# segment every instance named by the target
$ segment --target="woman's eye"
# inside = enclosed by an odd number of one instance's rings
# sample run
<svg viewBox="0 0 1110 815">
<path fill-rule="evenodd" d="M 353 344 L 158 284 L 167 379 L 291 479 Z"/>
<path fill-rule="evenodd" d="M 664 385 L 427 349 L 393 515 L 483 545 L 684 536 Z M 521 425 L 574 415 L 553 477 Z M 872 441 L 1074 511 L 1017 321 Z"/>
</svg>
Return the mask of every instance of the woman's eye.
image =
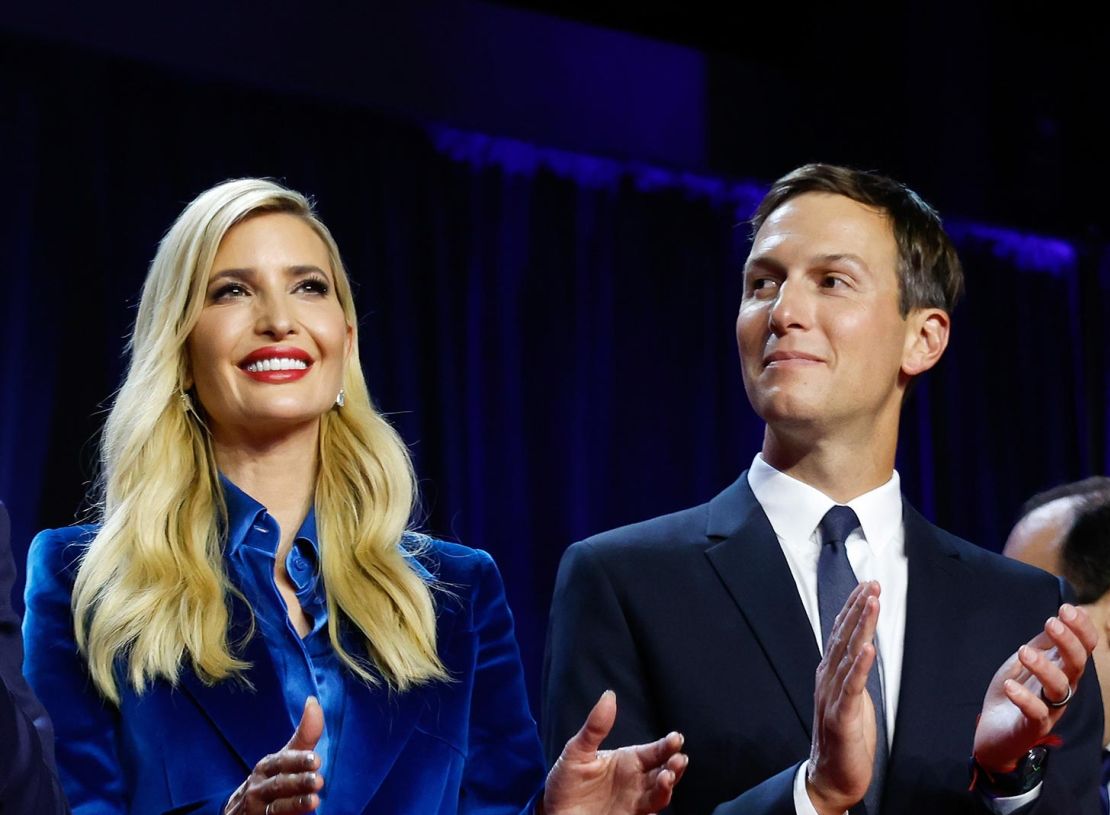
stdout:
<svg viewBox="0 0 1110 815">
<path fill-rule="evenodd" d="M 242 284 L 236 283 L 226 283 L 214 290 L 211 295 L 212 301 L 218 301 L 228 299 L 245 295 L 247 293 L 246 289 Z"/>
<path fill-rule="evenodd" d="M 330 290 L 327 281 L 321 278 L 306 278 L 296 285 L 298 291 L 306 292 L 311 294 L 326 295 Z"/>
</svg>

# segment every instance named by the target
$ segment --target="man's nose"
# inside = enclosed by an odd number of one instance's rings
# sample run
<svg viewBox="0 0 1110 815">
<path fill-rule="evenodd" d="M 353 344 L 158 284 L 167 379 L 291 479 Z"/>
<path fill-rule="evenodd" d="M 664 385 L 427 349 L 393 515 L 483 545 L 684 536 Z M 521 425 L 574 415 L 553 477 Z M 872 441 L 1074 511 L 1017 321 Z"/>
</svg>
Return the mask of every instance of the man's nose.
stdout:
<svg viewBox="0 0 1110 815">
<path fill-rule="evenodd" d="M 803 287 L 796 281 L 784 280 L 779 286 L 769 314 L 770 329 L 776 334 L 780 334 L 792 328 L 804 328 L 808 326 L 812 306 Z"/>
</svg>

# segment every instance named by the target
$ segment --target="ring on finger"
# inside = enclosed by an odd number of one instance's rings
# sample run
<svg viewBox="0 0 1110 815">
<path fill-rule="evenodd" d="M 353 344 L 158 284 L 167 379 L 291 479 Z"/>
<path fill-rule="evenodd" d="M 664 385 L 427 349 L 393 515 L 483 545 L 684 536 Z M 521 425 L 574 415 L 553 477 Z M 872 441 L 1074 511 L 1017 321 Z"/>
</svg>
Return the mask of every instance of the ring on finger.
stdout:
<svg viewBox="0 0 1110 815">
<path fill-rule="evenodd" d="M 1073 691 L 1069 683 L 1067 688 L 1067 692 L 1064 698 L 1058 701 L 1054 701 L 1046 698 L 1043 687 L 1040 694 L 1043 702 L 1051 708 L 1058 709 L 1066 706 L 1070 701 L 1073 695 Z"/>
</svg>

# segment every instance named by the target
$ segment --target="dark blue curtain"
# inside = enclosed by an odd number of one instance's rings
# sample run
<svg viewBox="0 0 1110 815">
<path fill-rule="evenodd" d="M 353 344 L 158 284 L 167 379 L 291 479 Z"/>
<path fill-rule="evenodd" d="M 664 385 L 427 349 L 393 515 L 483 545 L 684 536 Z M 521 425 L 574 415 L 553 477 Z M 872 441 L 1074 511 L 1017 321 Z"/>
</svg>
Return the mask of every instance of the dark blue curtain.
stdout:
<svg viewBox="0 0 1110 815">
<path fill-rule="evenodd" d="M 736 477 L 759 447 L 761 426 L 743 396 L 733 329 L 748 238 L 743 224 L 763 188 L 394 119 L 320 100 L 253 92 L 72 51 L 0 40 L 0 160 L 5 181 L 0 237 L 5 265 L 0 307 L 0 496 L 11 506 L 17 562 L 36 528 L 73 522 L 95 468 L 95 435 L 125 366 L 122 350 L 143 275 L 160 236 L 189 199 L 223 178 L 267 174 L 317 197 L 356 284 L 363 356 L 371 389 L 413 449 L 424 495 L 424 528 L 491 552 L 503 570 L 535 699 L 549 597 L 559 556 L 571 540 L 705 500 Z M 899 465 L 908 496 L 936 521 L 989 548 L 999 549 L 1016 507 L 1035 489 L 1107 469 L 1110 379 L 1107 375 L 1110 271 L 1103 249 L 952 221 L 968 272 L 968 299 L 955 313 L 953 342 L 940 368 L 922 380 L 906 405 Z"/>
</svg>

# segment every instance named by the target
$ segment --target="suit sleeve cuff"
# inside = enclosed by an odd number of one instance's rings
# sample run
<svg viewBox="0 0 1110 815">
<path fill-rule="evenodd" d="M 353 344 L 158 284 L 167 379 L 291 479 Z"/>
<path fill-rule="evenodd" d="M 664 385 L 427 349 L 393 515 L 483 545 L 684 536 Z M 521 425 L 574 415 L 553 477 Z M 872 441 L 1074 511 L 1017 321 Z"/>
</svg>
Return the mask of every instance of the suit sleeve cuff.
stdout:
<svg viewBox="0 0 1110 815">
<path fill-rule="evenodd" d="M 997 815 L 1011 815 L 1023 807 L 1036 801 L 1039 797 L 1043 781 L 1030 791 L 1016 796 L 993 798 L 985 795 L 981 797 L 989 811 Z M 806 776 L 808 769 L 808 760 L 800 765 L 795 775 L 793 793 L 796 815 L 818 815 L 806 789 Z"/>
<path fill-rule="evenodd" d="M 809 762 L 807 760 L 800 765 L 795 775 L 794 781 L 793 792 L 794 803 L 796 815 L 818 815 L 818 814 L 808 794 L 806 786 L 806 779 Z M 1009 810 L 1005 813 L 999 815 L 1008 815 Z"/>
</svg>

